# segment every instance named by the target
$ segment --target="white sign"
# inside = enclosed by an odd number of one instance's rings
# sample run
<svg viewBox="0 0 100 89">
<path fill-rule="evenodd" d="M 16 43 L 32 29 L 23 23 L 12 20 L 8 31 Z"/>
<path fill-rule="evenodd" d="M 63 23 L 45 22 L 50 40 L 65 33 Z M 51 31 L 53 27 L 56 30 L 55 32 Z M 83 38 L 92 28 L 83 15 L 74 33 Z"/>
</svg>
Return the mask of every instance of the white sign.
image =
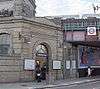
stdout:
<svg viewBox="0 0 100 89">
<path fill-rule="evenodd" d="M 53 69 L 61 69 L 61 61 L 53 61 Z"/>
<path fill-rule="evenodd" d="M 34 70 L 35 68 L 35 60 L 29 59 L 25 59 L 24 69 L 29 70 Z"/>
<path fill-rule="evenodd" d="M 70 60 L 67 60 L 66 63 L 66 69 L 70 69 Z"/>
<path fill-rule="evenodd" d="M 72 62 L 72 68 L 75 69 L 76 67 L 76 61 L 74 59 Z"/>
<path fill-rule="evenodd" d="M 87 27 L 87 35 L 96 35 L 96 27 Z"/>
</svg>

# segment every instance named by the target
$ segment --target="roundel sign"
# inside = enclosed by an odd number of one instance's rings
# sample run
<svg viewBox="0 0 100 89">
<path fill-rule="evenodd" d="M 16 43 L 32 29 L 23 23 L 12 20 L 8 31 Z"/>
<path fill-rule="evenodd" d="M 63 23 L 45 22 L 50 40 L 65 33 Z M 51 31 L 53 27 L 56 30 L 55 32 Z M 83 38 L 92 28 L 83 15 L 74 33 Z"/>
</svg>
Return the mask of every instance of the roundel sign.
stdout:
<svg viewBox="0 0 100 89">
<path fill-rule="evenodd" d="M 96 35 L 96 27 L 87 27 L 87 35 Z"/>
</svg>

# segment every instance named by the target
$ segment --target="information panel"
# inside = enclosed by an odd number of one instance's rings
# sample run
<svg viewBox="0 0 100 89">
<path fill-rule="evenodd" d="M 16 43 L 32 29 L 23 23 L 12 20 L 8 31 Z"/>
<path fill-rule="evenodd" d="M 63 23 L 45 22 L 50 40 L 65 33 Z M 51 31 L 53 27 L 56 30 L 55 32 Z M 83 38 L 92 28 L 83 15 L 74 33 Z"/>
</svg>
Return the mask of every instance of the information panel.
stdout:
<svg viewBox="0 0 100 89">
<path fill-rule="evenodd" d="M 76 61 L 74 59 L 72 62 L 72 68 L 75 69 L 76 69 Z"/>
<path fill-rule="evenodd" d="M 67 60 L 66 63 L 66 69 L 70 69 L 70 60 Z"/>
<path fill-rule="evenodd" d="M 61 69 L 61 61 L 53 61 L 53 69 Z"/>
<path fill-rule="evenodd" d="M 35 60 L 29 59 L 25 59 L 25 63 L 24 61 L 25 65 L 24 63 L 24 69 L 27 70 L 34 70 L 35 68 Z"/>
</svg>

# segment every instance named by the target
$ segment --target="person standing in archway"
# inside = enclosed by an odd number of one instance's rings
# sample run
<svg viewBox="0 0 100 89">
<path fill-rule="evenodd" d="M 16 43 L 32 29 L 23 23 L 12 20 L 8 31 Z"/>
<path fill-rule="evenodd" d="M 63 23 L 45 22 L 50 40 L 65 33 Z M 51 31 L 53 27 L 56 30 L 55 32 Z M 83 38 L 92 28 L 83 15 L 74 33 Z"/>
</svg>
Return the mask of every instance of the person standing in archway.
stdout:
<svg viewBox="0 0 100 89">
<path fill-rule="evenodd" d="M 37 82 L 41 82 L 41 72 L 40 65 L 39 61 L 36 61 L 36 78 Z"/>
<path fill-rule="evenodd" d="M 41 78 L 42 80 L 46 80 L 46 65 L 44 64 L 41 69 Z"/>
<path fill-rule="evenodd" d="M 36 70 L 37 82 L 41 82 L 41 72 L 40 68 L 36 68 Z"/>
</svg>

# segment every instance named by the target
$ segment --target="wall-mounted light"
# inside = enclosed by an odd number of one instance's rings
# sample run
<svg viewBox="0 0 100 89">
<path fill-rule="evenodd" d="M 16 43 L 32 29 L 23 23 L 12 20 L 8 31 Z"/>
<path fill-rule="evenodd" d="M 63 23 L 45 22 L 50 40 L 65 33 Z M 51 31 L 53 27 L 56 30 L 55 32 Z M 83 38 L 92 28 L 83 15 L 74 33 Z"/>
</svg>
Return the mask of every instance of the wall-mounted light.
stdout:
<svg viewBox="0 0 100 89">
<path fill-rule="evenodd" d="M 30 38 L 30 36 L 24 35 L 22 35 L 19 31 L 19 40 L 23 39 L 24 44 L 25 43 L 29 43 L 27 44 L 31 43 Z"/>
<path fill-rule="evenodd" d="M 24 36 L 26 37 L 23 37 L 24 43 L 31 43 L 30 38 L 31 37 L 26 36 L 28 37 Z"/>
</svg>

